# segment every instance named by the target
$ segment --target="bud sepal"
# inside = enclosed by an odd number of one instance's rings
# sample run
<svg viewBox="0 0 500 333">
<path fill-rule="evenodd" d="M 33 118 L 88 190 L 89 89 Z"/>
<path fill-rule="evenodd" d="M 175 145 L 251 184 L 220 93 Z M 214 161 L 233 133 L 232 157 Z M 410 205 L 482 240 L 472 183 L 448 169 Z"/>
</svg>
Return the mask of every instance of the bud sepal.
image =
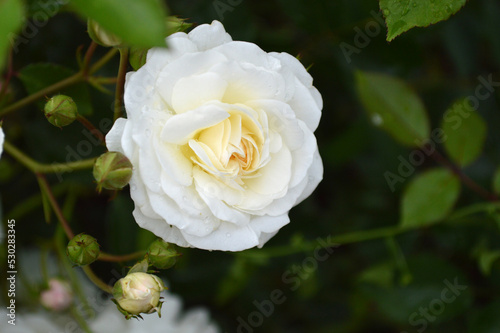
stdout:
<svg viewBox="0 0 500 333">
<path fill-rule="evenodd" d="M 93 175 L 97 183 L 97 188 L 99 192 L 104 188 L 111 190 L 120 190 L 128 184 L 132 176 L 133 168 L 132 164 L 126 156 L 119 152 L 108 152 L 103 154 L 94 162 Z"/>
<path fill-rule="evenodd" d="M 66 251 L 68 258 L 75 264 L 80 266 L 84 266 L 89 264 L 97 260 L 100 254 L 100 247 L 95 238 L 91 236 L 83 233 L 77 235 L 68 243 Z"/>
<path fill-rule="evenodd" d="M 78 115 L 77 106 L 71 97 L 64 95 L 56 95 L 49 99 L 45 105 L 44 110 L 45 116 L 50 123 L 55 126 L 60 128 L 66 126 L 70 124 L 77 119 Z"/>
</svg>

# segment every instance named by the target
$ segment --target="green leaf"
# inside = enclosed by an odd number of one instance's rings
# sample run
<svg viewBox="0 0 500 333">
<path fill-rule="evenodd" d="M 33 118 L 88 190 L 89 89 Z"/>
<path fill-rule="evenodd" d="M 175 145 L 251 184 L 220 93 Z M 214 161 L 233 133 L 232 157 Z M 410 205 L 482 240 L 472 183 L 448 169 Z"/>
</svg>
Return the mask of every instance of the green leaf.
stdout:
<svg viewBox="0 0 500 333">
<path fill-rule="evenodd" d="M 484 275 L 490 275 L 493 264 L 500 258 L 500 250 L 495 250 L 497 251 L 485 251 L 481 253 L 478 260 L 479 260 L 479 267 L 481 271 Z"/>
<path fill-rule="evenodd" d="M 387 41 L 390 41 L 402 33 L 414 27 L 425 27 L 430 25 L 447 19 L 452 15 L 459 11 L 465 4 L 467 0 L 380 0 L 380 8 L 383 12 L 386 19 L 386 23 L 388 28 Z"/>
<path fill-rule="evenodd" d="M 75 74 L 73 70 L 57 65 L 45 63 L 39 63 L 37 64 L 31 64 L 20 70 L 19 77 L 25 86 L 29 94 L 34 93 Z M 88 87 L 85 83 L 80 83 L 61 90 L 59 93 L 69 96 L 74 100 L 77 105 L 79 114 L 86 116 L 92 114 L 92 107 Z M 37 104 L 42 111 L 45 104 L 45 101 L 39 101 Z M 52 96 L 45 96 L 49 98 Z"/>
<path fill-rule="evenodd" d="M 370 267 L 360 273 L 358 278 L 358 282 L 365 283 L 382 287 L 387 288 L 392 288 L 394 284 L 394 281 L 396 273 L 396 268 L 393 260 L 381 263 Z"/>
<path fill-rule="evenodd" d="M 438 222 L 448 215 L 459 196 L 460 190 L 460 181 L 453 173 L 445 169 L 433 169 L 417 176 L 406 188 L 402 198 L 402 211 L 401 226 L 411 228 L 429 225 Z"/>
<path fill-rule="evenodd" d="M 104 29 L 114 34 L 119 37 L 126 43 L 135 46 L 146 47 L 161 46 L 165 46 L 165 38 L 167 34 L 166 18 L 167 16 L 166 10 L 160 1 L 156 0 L 72 0 L 72 3 L 77 12 L 86 17 L 91 18 L 101 25 Z"/>
<path fill-rule="evenodd" d="M 65 4 L 64 1 L 58 0 L 46 0 L 42 1 L 38 0 L 26 0 L 27 16 L 32 17 L 39 21 L 44 19 L 48 19 L 56 15 L 62 8 Z"/>
<path fill-rule="evenodd" d="M 477 112 L 469 106 L 465 99 L 461 99 L 453 104 L 445 113 L 443 120 L 442 127 L 445 139 L 444 146 L 448 154 L 452 160 L 462 167 L 467 165 L 474 161 L 481 153 L 486 139 L 487 129 L 485 122 Z"/>
<path fill-rule="evenodd" d="M 361 291 L 376 302 L 376 309 L 390 319 L 403 325 L 420 322 L 425 318 L 425 312 L 433 317 L 432 325 L 436 325 L 446 321 L 470 309 L 470 305 L 472 301 L 472 294 L 470 285 L 464 273 L 450 263 L 439 258 L 434 254 L 423 254 L 408 259 L 408 265 L 413 277 L 412 283 L 404 286 L 400 284 L 390 288 L 372 284 L 360 284 Z M 436 303 L 443 305 L 438 308 Z M 416 331 L 415 325 L 412 330 Z M 439 309 L 439 316 L 436 310 Z"/>
<path fill-rule="evenodd" d="M 427 139 L 430 134 L 430 129 L 428 117 L 425 108 L 418 95 L 404 82 L 396 78 L 382 74 L 358 71 L 356 75 L 358 93 L 363 105 L 371 118 L 373 123 L 386 131 L 402 144 L 410 146 L 419 146 L 418 142 Z"/>
<path fill-rule="evenodd" d="M 16 37 L 15 32 L 21 28 L 24 18 L 24 13 L 23 6 L 20 0 L 4 0 L 0 2 L 0 70 L 3 69 L 5 58 L 7 51 L 14 41 Z"/>
</svg>

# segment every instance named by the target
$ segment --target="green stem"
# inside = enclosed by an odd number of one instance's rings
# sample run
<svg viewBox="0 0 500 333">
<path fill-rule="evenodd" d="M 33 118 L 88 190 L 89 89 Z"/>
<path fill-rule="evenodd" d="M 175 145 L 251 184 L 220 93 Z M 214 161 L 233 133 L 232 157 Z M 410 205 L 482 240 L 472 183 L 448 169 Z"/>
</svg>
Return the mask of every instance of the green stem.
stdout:
<svg viewBox="0 0 500 333">
<path fill-rule="evenodd" d="M 238 255 L 249 257 L 276 257 L 285 256 L 298 253 L 309 252 L 314 250 L 319 247 L 323 248 L 334 247 L 347 244 L 354 243 L 388 237 L 392 237 L 410 230 L 412 229 L 404 229 L 399 226 L 393 226 L 391 227 L 387 227 L 363 231 L 360 231 L 348 233 L 334 237 L 330 237 L 322 240 L 321 244 L 315 241 L 308 242 L 296 247 L 291 247 L 288 245 L 282 246 L 278 246 L 261 250 L 255 249 L 248 250 L 238 253 Z"/>
<path fill-rule="evenodd" d="M 56 230 L 55 236 L 55 240 L 57 252 L 60 260 L 59 261 L 62 265 L 64 269 L 67 273 L 72 285 L 76 295 L 77 295 L 87 311 L 88 316 L 92 316 L 93 312 L 87 297 L 84 293 L 81 287 L 80 282 L 67 257 L 65 250 L 67 241 L 64 232 L 63 228 L 59 226 Z"/>
<path fill-rule="evenodd" d="M 89 266 L 82 266 L 82 268 L 84 272 L 91 281 L 98 287 L 105 292 L 112 294 L 112 287 L 107 284 L 98 277 L 92 270 Z"/>
<path fill-rule="evenodd" d="M 94 63 L 94 65 L 90 67 L 89 74 L 90 75 L 94 74 L 96 72 L 112 59 L 118 51 L 117 49 L 113 48 L 104 55 L 101 59 Z"/>
<path fill-rule="evenodd" d="M 92 168 L 96 159 L 97 158 L 92 158 L 73 162 L 63 163 L 43 164 L 39 163 L 23 153 L 15 147 L 6 141 L 4 144 L 4 148 L 6 152 L 14 158 L 20 163 L 25 166 L 33 172 L 36 173 L 46 174 L 47 173 L 56 173 L 71 172 L 76 170 L 80 170 Z"/>
<path fill-rule="evenodd" d="M 113 58 L 117 51 L 113 49 L 106 54 L 98 61 L 87 70 L 85 67 L 77 73 L 65 79 L 43 89 L 20 100 L 0 110 L 0 118 L 12 112 L 28 105 L 38 100 L 39 99 L 57 92 L 72 85 L 88 80 L 86 74 L 91 75 L 97 71 Z"/>
<path fill-rule="evenodd" d="M 43 89 L 20 100 L 6 107 L 0 111 L 0 118 L 3 117 L 9 113 L 26 106 L 32 103 L 45 96 L 51 95 L 69 86 L 85 81 L 84 77 L 81 71 L 65 79 Z"/>
<path fill-rule="evenodd" d="M 85 320 L 80 314 L 75 306 L 71 306 L 70 310 L 71 314 L 75 320 L 76 320 L 85 333 L 92 333 L 92 331 Z"/>
<path fill-rule="evenodd" d="M 57 202 L 44 175 L 40 174 L 36 174 L 40 184 L 41 190 L 44 191 L 56 215 L 68 238 L 71 239 L 75 236 L 74 235 Z"/>
<path fill-rule="evenodd" d="M 82 72 L 85 78 L 87 75 L 88 74 L 90 61 L 97 47 L 97 43 L 93 41 L 92 42 L 87 50 L 86 54 L 85 54 L 82 68 Z"/>
<path fill-rule="evenodd" d="M 85 127 L 89 130 L 91 134 L 95 137 L 102 143 L 106 142 L 105 141 L 105 138 L 102 132 L 98 129 L 87 119 L 83 116 L 82 115 L 78 115 L 77 118 L 78 121 Z"/>
<path fill-rule="evenodd" d="M 117 77 L 117 81 L 115 95 L 114 119 L 115 120 L 121 116 L 123 107 L 123 100 L 124 90 L 125 78 L 128 65 L 128 52 L 129 52 L 127 48 L 120 48 L 120 62 L 119 69 Z"/>
<path fill-rule="evenodd" d="M 138 251 L 130 254 L 122 255 L 114 255 L 106 253 L 102 251 L 101 250 L 98 260 L 110 262 L 124 262 L 134 260 L 139 258 L 145 255 L 145 251 Z"/>
</svg>

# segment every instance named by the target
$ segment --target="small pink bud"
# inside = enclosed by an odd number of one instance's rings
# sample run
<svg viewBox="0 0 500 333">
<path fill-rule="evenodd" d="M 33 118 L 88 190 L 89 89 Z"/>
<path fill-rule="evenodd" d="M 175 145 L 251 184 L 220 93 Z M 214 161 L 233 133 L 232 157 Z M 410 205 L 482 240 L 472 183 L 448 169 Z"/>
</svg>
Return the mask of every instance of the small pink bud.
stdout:
<svg viewBox="0 0 500 333">
<path fill-rule="evenodd" d="M 73 294 L 70 286 L 67 282 L 57 279 L 53 278 L 48 281 L 49 289 L 42 291 L 40 297 L 40 301 L 42 305 L 48 309 L 58 312 L 65 310 L 70 306 L 73 300 Z"/>
</svg>

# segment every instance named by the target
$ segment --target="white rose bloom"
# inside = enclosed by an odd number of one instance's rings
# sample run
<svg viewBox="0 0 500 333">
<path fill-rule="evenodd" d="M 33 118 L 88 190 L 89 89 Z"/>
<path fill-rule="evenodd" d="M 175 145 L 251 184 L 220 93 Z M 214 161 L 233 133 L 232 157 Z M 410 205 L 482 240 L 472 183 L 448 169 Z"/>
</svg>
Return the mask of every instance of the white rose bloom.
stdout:
<svg viewBox="0 0 500 333">
<path fill-rule="evenodd" d="M 3 130 L 1 126 L 0 129 L 0 158 L 3 152 L 3 148 L 5 136 Z"/>
<path fill-rule="evenodd" d="M 297 59 L 286 53 L 266 53 L 255 44 L 232 40 L 220 22 L 215 21 L 210 25 L 202 25 L 187 33 L 175 33 L 168 38 L 168 49 L 155 48 L 149 51 L 146 64 L 136 72 L 127 74 L 124 97 L 127 117 L 118 119 L 106 138 L 108 150 L 121 152 L 129 158 L 135 168 L 130 184 L 131 196 L 135 203 L 134 217 L 140 226 L 151 231 L 168 242 L 201 249 L 238 251 L 262 245 L 289 222 L 288 210 L 310 195 L 322 178 L 323 169 L 314 133 L 321 115 L 322 99 L 307 71 Z"/>
</svg>

